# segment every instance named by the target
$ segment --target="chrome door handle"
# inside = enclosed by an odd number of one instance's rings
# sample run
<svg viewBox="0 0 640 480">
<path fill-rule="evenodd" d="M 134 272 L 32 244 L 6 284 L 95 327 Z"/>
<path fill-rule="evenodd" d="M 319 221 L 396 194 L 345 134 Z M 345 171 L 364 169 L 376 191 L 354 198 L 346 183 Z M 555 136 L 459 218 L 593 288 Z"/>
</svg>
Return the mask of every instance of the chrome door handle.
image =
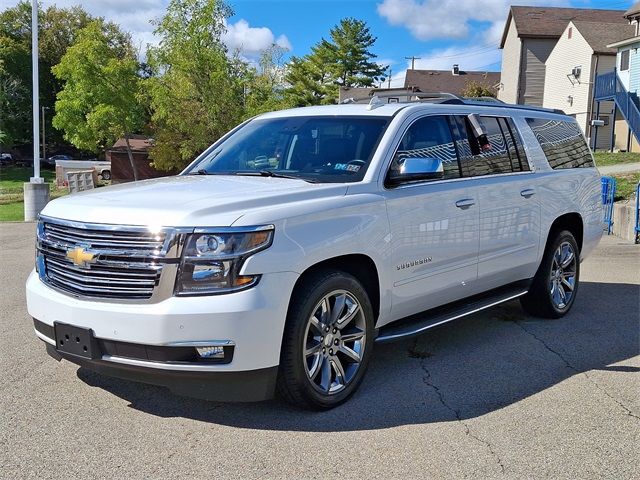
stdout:
<svg viewBox="0 0 640 480">
<path fill-rule="evenodd" d="M 520 195 L 525 198 L 528 198 L 534 195 L 535 194 L 535 190 L 530 188 L 529 189 L 525 189 L 520 192 Z"/>
<path fill-rule="evenodd" d="M 463 199 L 459 200 L 455 203 L 456 207 L 463 209 L 466 209 L 476 204 L 474 199 L 466 198 L 467 199 Z"/>
</svg>

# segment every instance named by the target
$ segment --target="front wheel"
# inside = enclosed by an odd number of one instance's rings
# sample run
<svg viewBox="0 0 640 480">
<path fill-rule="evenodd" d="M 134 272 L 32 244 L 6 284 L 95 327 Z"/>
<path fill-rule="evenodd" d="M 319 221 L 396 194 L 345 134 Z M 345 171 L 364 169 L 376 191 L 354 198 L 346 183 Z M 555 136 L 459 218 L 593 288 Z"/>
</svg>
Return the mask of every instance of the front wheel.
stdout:
<svg viewBox="0 0 640 480">
<path fill-rule="evenodd" d="M 347 273 L 324 271 L 307 278 L 295 291 L 290 306 L 284 334 L 278 383 L 278 392 L 289 403 L 307 408 L 320 410 L 334 407 L 347 400 L 357 389 L 363 377 L 372 352 L 374 326 L 373 311 L 368 295 L 358 280 Z"/>
<path fill-rule="evenodd" d="M 580 265 L 578 245 L 572 233 L 565 230 L 556 233 L 554 238 L 548 244 L 538 271 L 535 276 L 529 291 L 521 300 L 521 304 L 527 313 L 544 318 L 559 318 L 565 315 L 571 308 L 575 300 L 579 284 Z"/>
<path fill-rule="evenodd" d="M 108 170 L 104 170 L 103 172 L 102 170 L 101 176 L 103 180 L 107 181 L 111 179 L 111 172 Z"/>
</svg>

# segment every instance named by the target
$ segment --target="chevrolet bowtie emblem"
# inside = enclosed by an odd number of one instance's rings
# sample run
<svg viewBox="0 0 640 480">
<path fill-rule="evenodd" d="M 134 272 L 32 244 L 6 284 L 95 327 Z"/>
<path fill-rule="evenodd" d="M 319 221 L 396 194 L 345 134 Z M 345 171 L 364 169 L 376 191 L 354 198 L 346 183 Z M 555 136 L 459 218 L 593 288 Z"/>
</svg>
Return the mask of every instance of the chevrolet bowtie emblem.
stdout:
<svg viewBox="0 0 640 480">
<path fill-rule="evenodd" d="M 75 248 L 71 248 L 67 250 L 66 257 L 70 260 L 77 266 L 83 267 L 87 268 L 90 264 L 95 262 L 97 255 L 89 251 L 82 247 L 77 247 Z"/>
</svg>

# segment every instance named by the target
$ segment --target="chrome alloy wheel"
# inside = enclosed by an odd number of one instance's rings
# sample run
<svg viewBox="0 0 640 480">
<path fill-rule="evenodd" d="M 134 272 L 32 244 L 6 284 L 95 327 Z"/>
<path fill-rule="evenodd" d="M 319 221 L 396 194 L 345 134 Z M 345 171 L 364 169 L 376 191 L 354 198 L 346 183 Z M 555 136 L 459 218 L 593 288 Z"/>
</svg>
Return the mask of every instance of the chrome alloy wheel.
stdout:
<svg viewBox="0 0 640 480">
<path fill-rule="evenodd" d="M 362 308 L 355 296 L 344 290 L 336 290 L 326 295 L 319 301 L 307 323 L 304 339 L 304 364 L 307 375 L 313 386 L 323 394 L 335 394 L 344 389 L 355 376 L 362 362 L 366 339 L 366 327 L 364 315 Z"/>
<path fill-rule="evenodd" d="M 563 310 L 570 304 L 574 293 L 576 278 L 576 271 L 577 261 L 576 254 L 572 245 L 568 242 L 562 242 L 554 253 L 552 261 L 550 281 L 549 287 L 552 301 L 555 307 L 559 310 Z"/>
</svg>

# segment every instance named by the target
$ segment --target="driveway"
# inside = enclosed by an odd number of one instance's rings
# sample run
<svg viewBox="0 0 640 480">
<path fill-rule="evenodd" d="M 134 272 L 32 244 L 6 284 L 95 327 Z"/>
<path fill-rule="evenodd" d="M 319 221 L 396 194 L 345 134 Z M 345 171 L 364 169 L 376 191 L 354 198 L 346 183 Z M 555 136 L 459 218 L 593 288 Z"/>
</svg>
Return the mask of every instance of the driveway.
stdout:
<svg viewBox="0 0 640 480">
<path fill-rule="evenodd" d="M 632 163 L 613 165 L 597 167 L 601 175 L 611 175 L 623 173 L 632 173 L 640 170 L 640 161 L 635 163 Z"/>
<path fill-rule="evenodd" d="M 219 404 L 177 397 L 163 389 L 108 378 L 46 356 L 42 342 L 35 337 L 25 307 L 23 284 L 33 264 L 33 225 L 7 224 L 0 225 L 0 290 L 2 297 L 0 320 L 0 478 L 30 478 L 317 478 L 356 479 L 379 478 L 640 478 L 640 360 L 639 354 L 640 248 L 607 236 L 595 254 L 583 264 L 581 288 L 572 313 L 563 320 L 547 321 L 525 317 L 516 302 L 443 326 L 416 339 L 376 347 L 375 357 L 359 393 L 343 406 L 323 414 L 296 410 L 278 401 L 256 404 Z"/>
</svg>

